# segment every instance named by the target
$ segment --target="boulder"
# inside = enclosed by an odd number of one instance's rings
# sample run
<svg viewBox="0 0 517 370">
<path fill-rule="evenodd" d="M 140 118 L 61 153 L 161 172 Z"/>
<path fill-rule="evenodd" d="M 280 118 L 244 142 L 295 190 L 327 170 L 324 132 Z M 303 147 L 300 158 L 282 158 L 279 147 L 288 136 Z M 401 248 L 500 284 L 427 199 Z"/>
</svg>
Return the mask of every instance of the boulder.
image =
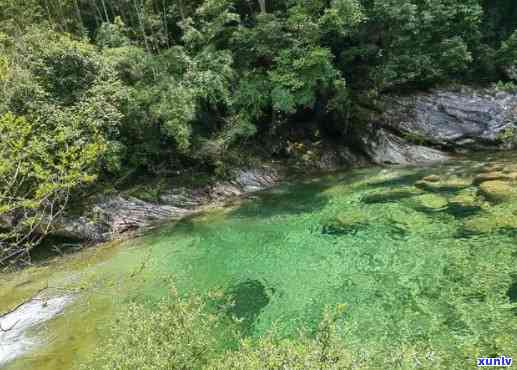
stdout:
<svg viewBox="0 0 517 370">
<path fill-rule="evenodd" d="M 441 178 L 437 181 L 431 181 L 427 178 L 423 178 L 415 183 L 415 187 L 423 190 L 430 191 L 442 192 L 453 191 L 458 191 L 469 187 L 473 184 L 468 178 L 452 177 L 448 178 Z"/>
<path fill-rule="evenodd" d="M 377 164 L 398 164 L 402 165 L 419 164 L 428 164 L 446 161 L 450 158 L 447 154 L 439 150 L 419 145 L 415 145 L 404 139 L 391 133 L 384 129 L 371 127 L 368 134 L 364 135 L 360 138 L 363 146 L 363 149 L 372 161 Z"/>
<path fill-rule="evenodd" d="M 478 185 L 484 182 L 491 181 L 503 180 L 504 181 L 512 181 L 517 180 L 517 172 L 513 172 L 507 173 L 496 171 L 491 171 L 493 172 L 488 172 L 482 173 L 476 176 L 474 179 L 473 184 Z"/>
<path fill-rule="evenodd" d="M 437 194 L 429 193 L 425 194 L 415 197 L 414 199 L 420 206 L 430 210 L 442 210 L 448 206 L 448 202 L 446 198 Z"/>
<path fill-rule="evenodd" d="M 487 199 L 493 201 L 504 201 L 517 196 L 517 186 L 516 186 L 510 182 L 501 180 L 493 180 L 481 183 L 479 186 L 480 193 Z"/>
<path fill-rule="evenodd" d="M 462 149 L 503 148 L 505 144 L 500 141 L 500 136 L 505 130 L 514 129 L 517 121 L 517 94 L 498 92 L 488 89 L 475 89 L 467 87 L 463 87 L 459 89 L 436 89 L 429 92 L 418 93 L 407 96 L 386 96 L 381 101 L 381 113 L 375 119 L 376 125 L 400 136 L 412 139 L 425 144 L 450 148 L 454 150 Z"/>
</svg>

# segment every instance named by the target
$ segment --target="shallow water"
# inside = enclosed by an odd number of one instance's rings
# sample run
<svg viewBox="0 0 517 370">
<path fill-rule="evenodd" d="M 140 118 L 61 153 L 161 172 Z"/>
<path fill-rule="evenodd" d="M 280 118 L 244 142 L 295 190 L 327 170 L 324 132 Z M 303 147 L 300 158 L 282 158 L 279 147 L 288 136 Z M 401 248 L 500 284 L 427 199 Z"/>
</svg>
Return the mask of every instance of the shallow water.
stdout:
<svg viewBox="0 0 517 370">
<path fill-rule="evenodd" d="M 182 292 L 205 292 L 219 288 L 235 301 L 232 313 L 242 319 L 242 335 L 259 337 L 275 325 L 282 334 L 289 335 L 302 326 L 316 326 L 326 305 L 347 304 L 344 341 L 353 350 L 425 345 L 432 351 L 454 351 L 462 356 L 461 361 L 470 361 L 478 355 L 517 354 L 517 196 L 510 191 L 503 191 L 504 195 L 483 193 L 478 183 L 472 184 L 474 177 L 480 173 L 505 176 L 504 185 L 517 189 L 512 173 L 517 173 L 517 156 L 506 154 L 499 158 L 458 161 L 438 166 L 422 168 L 372 168 L 308 179 L 255 195 L 244 201 L 164 227 L 147 236 L 125 243 L 94 248 L 15 275 L 0 277 L 0 309 L 5 310 L 40 288 L 43 281 L 65 294 L 73 293 L 77 298 L 62 314 L 24 334 L 25 340 L 41 344 L 8 365 L 6 369 L 70 369 L 92 350 L 99 335 L 110 322 L 114 313 L 132 299 L 155 299 L 166 293 L 171 278 Z M 491 353 L 477 353 L 480 349 Z"/>
</svg>

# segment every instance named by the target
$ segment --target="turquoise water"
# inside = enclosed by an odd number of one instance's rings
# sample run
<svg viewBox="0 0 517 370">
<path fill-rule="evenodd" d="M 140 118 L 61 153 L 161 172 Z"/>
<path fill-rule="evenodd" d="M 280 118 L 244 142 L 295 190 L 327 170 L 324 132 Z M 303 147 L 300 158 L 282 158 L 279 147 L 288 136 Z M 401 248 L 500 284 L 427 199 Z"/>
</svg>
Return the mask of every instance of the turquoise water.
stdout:
<svg viewBox="0 0 517 370">
<path fill-rule="evenodd" d="M 101 328 L 131 299 L 155 299 L 166 293 L 172 278 L 181 293 L 206 293 L 215 289 L 223 290 L 235 303 L 230 313 L 242 320 L 242 336 L 259 337 L 275 326 L 281 335 L 292 335 L 301 327 L 316 327 L 326 306 L 346 304 L 343 340 L 352 351 L 409 348 L 425 349 L 427 354 L 453 353 L 468 364 L 477 355 L 517 354 L 517 204 L 514 156 L 482 161 L 472 160 L 425 168 L 373 168 L 323 176 L 287 184 L 236 203 L 162 228 L 144 237 L 124 244 L 86 264 L 77 264 L 78 255 L 58 264 L 67 264 L 60 270 L 77 272 L 87 292 L 77 305 L 49 327 L 59 334 L 57 339 L 42 350 L 36 360 L 21 359 L 10 366 L 14 369 L 30 364 L 31 368 L 50 368 L 52 356 L 65 351 L 71 352 L 58 364 L 64 369 L 93 347 Z M 480 175 L 489 177 L 490 183 L 479 181 Z"/>
</svg>

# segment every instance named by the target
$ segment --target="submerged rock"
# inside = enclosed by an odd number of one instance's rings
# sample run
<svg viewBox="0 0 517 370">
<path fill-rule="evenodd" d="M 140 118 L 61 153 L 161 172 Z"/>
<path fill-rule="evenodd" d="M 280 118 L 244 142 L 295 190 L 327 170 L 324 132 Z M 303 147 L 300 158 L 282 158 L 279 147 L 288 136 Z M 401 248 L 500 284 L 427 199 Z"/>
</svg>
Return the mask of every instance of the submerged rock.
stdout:
<svg viewBox="0 0 517 370">
<path fill-rule="evenodd" d="M 442 178 L 437 181 L 429 181 L 426 177 L 416 182 L 415 185 L 418 188 L 428 191 L 446 192 L 449 191 L 458 191 L 470 187 L 472 184 L 471 180 L 467 178 L 453 177 L 449 178 Z"/>
<path fill-rule="evenodd" d="M 470 191 L 464 191 L 449 199 L 449 203 L 454 206 L 471 207 L 478 207 L 482 205 L 482 201 L 478 198 L 474 192 Z"/>
<path fill-rule="evenodd" d="M 356 211 L 349 213 L 342 213 L 338 215 L 333 219 L 322 222 L 322 234 L 333 235 L 339 235 L 348 234 L 356 231 L 364 227 L 366 227 L 371 220 L 368 214 L 360 211 Z"/>
<path fill-rule="evenodd" d="M 490 233 L 499 232 L 505 230 L 517 230 L 517 209 L 515 207 L 507 207 L 506 204 L 503 204 L 488 208 L 481 214 L 470 218 L 466 221 L 464 226 L 466 231 L 470 233 Z"/>
<path fill-rule="evenodd" d="M 484 196 L 489 200 L 496 201 L 504 201 L 513 198 L 517 197 L 517 187 L 510 182 L 501 180 L 494 180 L 481 183 L 479 186 L 480 193 Z"/>
<path fill-rule="evenodd" d="M 439 195 L 430 193 L 431 194 L 425 194 L 415 197 L 414 199 L 419 205 L 428 209 L 434 210 L 438 210 L 443 209 L 448 206 L 448 201 L 446 198 Z"/>
<path fill-rule="evenodd" d="M 424 177 L 422 180 L 426 182 L 439 182 L 441 179 L 441 177 L 437 175 L 431 175 Z"/>
<path fill-rule="evenodd" d="M 377 204 L 397 202 L 405 199 L 413 197 L 417 195 L 422 194 L 422 192 L 413 188 L 409 188 L 401 190 L 391 190 L 380 192 L 372 193 L 367 195 L 362 198 L 362 202 L 366 204 Z"/>
</svg>

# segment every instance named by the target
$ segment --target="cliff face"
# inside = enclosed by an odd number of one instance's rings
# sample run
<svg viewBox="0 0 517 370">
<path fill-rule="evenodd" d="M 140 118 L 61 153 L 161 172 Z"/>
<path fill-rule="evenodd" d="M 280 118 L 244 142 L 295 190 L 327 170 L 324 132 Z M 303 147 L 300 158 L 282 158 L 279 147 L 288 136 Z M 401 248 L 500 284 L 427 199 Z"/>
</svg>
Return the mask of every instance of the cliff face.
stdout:
<svg viewBox="0 0 517 370">
<path fill-rule="evenodd" d="M 381 99 L 377 112 L 372 110 L 367 129 L 359 136 L 365 151 L 375 163 L 405 164 L 440 161 L 448 158 L 448 153 L 463 153 L 473 150 L 503 150 L 512 148 L 512 134 L 517 127 L 517 94 L 498 92 L 488 89 L 474 89 L 467 86 L 454 89 L 438 89 L 428 92 L 402 96 L 387 96 Z"/>
</svg>

